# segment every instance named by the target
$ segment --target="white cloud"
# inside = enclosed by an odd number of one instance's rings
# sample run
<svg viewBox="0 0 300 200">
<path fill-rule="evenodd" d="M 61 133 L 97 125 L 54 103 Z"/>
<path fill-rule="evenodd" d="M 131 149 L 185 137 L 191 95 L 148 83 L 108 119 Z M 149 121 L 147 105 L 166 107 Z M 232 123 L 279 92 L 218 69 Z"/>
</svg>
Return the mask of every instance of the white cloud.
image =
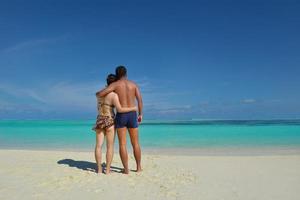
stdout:
<svg viewBox="0 0 300 200">
<path fill-rule="evenodd" d="M 48 88 L 48 90 L 42 97 L 44 101 L 50 104 L 58 106 L 63 106 L 72 107 L 74 106 L 84 108 L 95 108 L 95 93 L 100 89 L 102 84 L 93 82 L 77 83 L 64 82 L 60 82 L 60 83 L 54 85 Z"/>
<path fill-rule="evenodd" d="M 23 105 L 25 101 L 27 105 L 36 109 L 53 110 L 57 109 L 68 110 L 85 109 L 89 111 L 96 109 L 96 101 L 95 92 L 99 90 L 105 83 L 93 82 L 76 83 L 72 82 L 60 82 L 55 84 L 41 85 L 35 88 L 31 88 L 5 84 L 0 84 L 0 90 L 13 97 L 13 102 L 10 102 L 9 107 L 11 108 L 22 109 L 20 105 Z M 8 101 L 1 100 L 2 107 L 8 107 L 7 103 L 3 103 Z"/>
<path fill-rule="evenodd" d="M 62 36 L 50 38 L 36 39 L 25 41 L 19 43 L 3 49 L 1 52 L 4 53 L 9 53 L 16 52 L 21 50 L 25 50 L 29 48 L 33 48 L 48 44 L 54 43 L 66 38 L 66 35 L 64 35 Z"/>
<path fill-rule="evenodd" d="M 244 99 L 240 102 L 247 104 L 250 104 L 258 102 L 254 99 Z"/>
<path fill-rule="evenodd" d="M 2 90 L 2 96 L 9 95 L 13 97 L 11 101 L 7 101 L 7 98 L 0 98 L 0 110 L 8 112 L 13 112 L 14 110 L 20 112 L 24 109 L 24 113 L 30 110 L 44 112 L 62 112 L 71 113 L 74 111 L 82 113 L 85 112 L 92 112 L 96 111 L 96 101 L 95 92 L 101 89 L 106 84 L 103 82 L 84 82 L 63 81 L 50 84 L 42 83 L 33 87 L 28 87 L 10 84 L 0 84 L 0 93 Z M 237 101 L 225 104 L 222 102 L 217 102 L 203 101 L 197 104 L 190 104 L 184 98 L 185 102 L 172 101 L 172 99 L 181 99 L 190 95 L 184 92 L 168 90 L 167 86 L 161 85 L 155 85 L 145 78 L 136 82 L 140 85 L 142 92 L 144 103 L 144 112 L 156 116 L 179 116 L 193 113 L 199 115 L 210 113 L 225 113 L 238 107 L 238 103 Z M 252 98 L 240 100 L 240 104 L 251 104 L 258 101 Z"/>
</svg>

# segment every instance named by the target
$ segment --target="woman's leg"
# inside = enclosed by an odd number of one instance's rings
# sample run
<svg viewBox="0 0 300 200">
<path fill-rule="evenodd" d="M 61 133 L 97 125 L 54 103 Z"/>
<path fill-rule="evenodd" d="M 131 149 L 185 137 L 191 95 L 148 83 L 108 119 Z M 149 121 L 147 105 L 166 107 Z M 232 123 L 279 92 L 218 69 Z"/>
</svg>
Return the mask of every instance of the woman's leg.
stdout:
<svg viewBox="0 0 300 200">
<path fill-rule="evenodd" d="M 106 158 L 106 174 L 109 174 L 114 152 L 114 142 L 115 134 L 115 130 L 114 126 L 111 127 L 106 130 L 106 143 L 107 147 Z"/>
<path fill-rule="evenodd" d="M 95 158 L 97 166 L 97 173 L 102 173 L 102 167 L 101 163 L 102 153 L 102 147 L 104 140 L 104 131 L 101 129 L 97 130 L 96 131 L 96 137 L 95 154 Z"/>
</svg>

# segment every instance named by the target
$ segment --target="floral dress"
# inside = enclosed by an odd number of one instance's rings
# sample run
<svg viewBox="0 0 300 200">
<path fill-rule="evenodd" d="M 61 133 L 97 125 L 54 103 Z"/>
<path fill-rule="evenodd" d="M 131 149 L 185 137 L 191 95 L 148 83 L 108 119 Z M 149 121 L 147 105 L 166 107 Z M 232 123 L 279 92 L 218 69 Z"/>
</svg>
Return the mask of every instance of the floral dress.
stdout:
<svg viewBox="0 0 300 200">
<path fill-rule="evenodd" d="M 114 118 L 113 105 L 111 105 L 104 103 L 104 99 L 97 96 L 97 105 L 98 113 L 96 122 L 93 128 L 91 128 L 95 131 L 99 129 L 107 129 L 114 125 Z"/>
</svg>

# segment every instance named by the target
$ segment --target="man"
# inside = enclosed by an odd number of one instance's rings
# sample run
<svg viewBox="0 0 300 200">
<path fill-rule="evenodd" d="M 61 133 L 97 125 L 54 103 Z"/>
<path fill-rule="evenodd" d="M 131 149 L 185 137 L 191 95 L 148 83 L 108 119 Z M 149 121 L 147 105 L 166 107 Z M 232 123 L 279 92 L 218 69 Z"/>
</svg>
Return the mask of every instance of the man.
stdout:
<svg viewBox="0 0 300 200">
<path fill-rule="evenodd" d="M 124 166 L 124 173 L 127 174 L 129 173 L 128 162 L 128 156 L 126 144 L 126 133 L 128 129 L 130 138 L 133 149 L 136 162 L 136 171 L 139 172 L 142 170 L 141 165 L 141 151 L 139 143 L 138 134 L 138 122 L 141 123 L 143 117 L 142 112 L 143 106 L 141 94 L 137 85 L 131 81 L 127 79 L 127 71 L 124 66 L 120 66 L 116 68 L 116 75 L 118 80 L 99 92 L 100 97 L 102 97 L 113 91 L 119 96 L 119 100 L 122 107 L 135 107 L 135 100 L 137 100 L 138 106 L 138 117 L 136 111 L 124 113 L 117 113 L 115 122 L 115 126 L 117 130 L 119 142 L 119 151 L 123 166 Z"/>
</svg>

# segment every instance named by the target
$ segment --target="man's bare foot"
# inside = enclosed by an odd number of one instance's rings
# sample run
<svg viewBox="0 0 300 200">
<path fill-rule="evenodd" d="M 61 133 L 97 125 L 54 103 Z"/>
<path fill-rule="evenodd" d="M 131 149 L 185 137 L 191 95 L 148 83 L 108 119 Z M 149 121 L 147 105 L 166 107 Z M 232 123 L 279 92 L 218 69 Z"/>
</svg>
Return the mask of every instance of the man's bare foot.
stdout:
<svg viewBox="0 0 300 200">
<path fill-rule="evenodd" d="M 142 168 L 140 167 L 138 167 L 136 171 L 137 172 L 142 172 Z"/>
<path fill-rule="evenodd" d="M 120 172 L 124 174 L 129 174 L 129 169 L 125 169 L 125 168 Z"/>
</svg>

